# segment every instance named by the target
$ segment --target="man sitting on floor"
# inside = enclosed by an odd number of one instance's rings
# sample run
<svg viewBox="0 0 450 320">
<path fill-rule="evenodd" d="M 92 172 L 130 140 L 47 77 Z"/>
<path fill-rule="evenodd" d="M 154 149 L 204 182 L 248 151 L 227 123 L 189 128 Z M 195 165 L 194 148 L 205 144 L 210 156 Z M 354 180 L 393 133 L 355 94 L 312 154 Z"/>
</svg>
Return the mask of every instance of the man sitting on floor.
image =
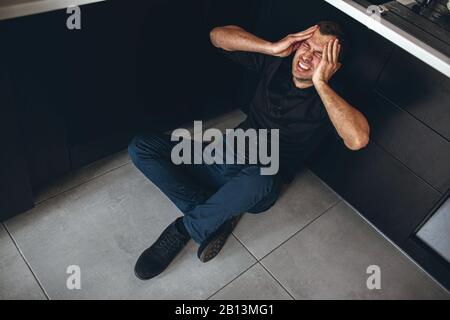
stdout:
<svg viewBox="0 0 450 320">
<path fill-rule="evenodd" d="M 137 168 L 161 190 L 185 214 L 167 227 L 154 244 L 142 253 L 135 266 L 135 274 L 141 279 L 150 279 L 164 271 L 185 246 L 191 238 L 199 244 L 198 258 L 205 263 L 217 255 L 236 225 L 241 215 L 247 212 L 260 213 L 269 209 L 276 201 L 283 183 L 290 180 L 305 160 L 333 127 L 349 149 L 358 150 L 367 145 L 369 140 L 369 126 L 365 116 L 343 99 L 331 86 L 329 81 L 341 66 L 340 55 L 345 43 L 342 29 L 335 22 L 321 22 L 308 30 L 290 35 L 275 43 L 264 40 L 249 33 L 237 26 L 226 26 L 213 29 L 210 34 L 213 45 L 234 61 L 259 74 L 260 80 L 246 120 L 238 126 L 242 129 L 277 129 L 279 133 L 279 173 L 272 175 L 262 175 L 260 164 L 240 163 L 175 165 L 170 157 L 175 144 L 167 134 L 149 134 L 135 137 L 129 146 L 130 156 Z"/>
</svg>

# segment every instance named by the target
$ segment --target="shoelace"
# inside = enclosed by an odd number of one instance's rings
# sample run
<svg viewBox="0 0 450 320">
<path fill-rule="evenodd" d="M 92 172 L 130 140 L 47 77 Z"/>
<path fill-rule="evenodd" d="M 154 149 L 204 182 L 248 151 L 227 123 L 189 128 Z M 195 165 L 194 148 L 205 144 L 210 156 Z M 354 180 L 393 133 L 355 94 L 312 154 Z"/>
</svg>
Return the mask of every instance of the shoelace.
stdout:
<svg viewBox="0 0 450 320">
<path fill-rule="evenodd" d="M 169 253 L 173 253 L 175 251 L 180 247 L 183 245 L 183 240 L 182 242 L 179 238 L 172 234 L 169 234 L 157 243 L 157 247 L 164 249 Z"/>
</svg>

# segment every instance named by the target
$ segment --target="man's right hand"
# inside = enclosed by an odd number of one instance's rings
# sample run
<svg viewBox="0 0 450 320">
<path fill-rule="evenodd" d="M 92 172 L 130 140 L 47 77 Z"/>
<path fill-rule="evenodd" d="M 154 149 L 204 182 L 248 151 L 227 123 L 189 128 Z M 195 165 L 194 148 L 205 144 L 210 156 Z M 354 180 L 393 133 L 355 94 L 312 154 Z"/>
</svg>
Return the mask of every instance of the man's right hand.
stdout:
<svg viewBox="0 0 450 320">
<path fill-rule="evenodd" d="M 316 25 L 306 30 L 298 33 L 289 35 L 277 42 L 272 43 L 270 46 L 270 54 L 274 56 L 281 57 L 286 57 L 292 54 L 296 50 L 298 49 L 298 44 L 303 41 L 311 37 L 318 28 L 318 26 Z"/>
</svg>

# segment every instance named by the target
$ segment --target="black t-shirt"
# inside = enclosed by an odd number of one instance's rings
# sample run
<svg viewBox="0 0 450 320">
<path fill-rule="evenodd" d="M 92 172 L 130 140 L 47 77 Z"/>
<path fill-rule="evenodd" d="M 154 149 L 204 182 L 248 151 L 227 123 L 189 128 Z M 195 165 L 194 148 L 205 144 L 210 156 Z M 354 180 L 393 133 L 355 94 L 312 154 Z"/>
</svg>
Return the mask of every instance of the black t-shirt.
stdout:
<svg viewBox="0 0 450 320">
<path fill-rule="evenodd" d="M 242 52 L 238 51 L 232 52 L 221 50 L 226 56 L 250 70 L 259 73 L 260 79 L 254 97 L 251 102 L 246 120 L 237 127 L 244 129 L 250 128 L 257 129 L 279 129 L 280 174 L 287 181 L 291 181 L 295 173 L 304 161 L 319 144 L 331 129 L 331 122 L 324 106 L 314 86 L 304 89 L 297 88 L 294 83 L 291 68 L 293 56 L 285 58 L 274 57 L 256 53 Z"/>
</svg>

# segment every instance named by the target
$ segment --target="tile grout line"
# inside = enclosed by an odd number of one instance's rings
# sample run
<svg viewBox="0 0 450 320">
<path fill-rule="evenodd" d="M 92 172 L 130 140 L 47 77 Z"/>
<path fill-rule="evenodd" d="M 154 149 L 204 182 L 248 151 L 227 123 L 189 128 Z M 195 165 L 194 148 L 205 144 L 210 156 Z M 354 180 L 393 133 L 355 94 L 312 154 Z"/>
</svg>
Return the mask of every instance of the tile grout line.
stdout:
<svg viewBox="0 0 450 320">
<path fill-rule="evenodd" d="M 256 265 L 257 264 L 264 268 L 269 275 L 270 276 L 274 279 L 293 300 L 295 300 L 295 299 L 287 289 L 268 271 L 257 257 L 253 255 L 253 254 L 234 234 L 233 235 L 238 242 L 255 258 L 257 262 L 252 266 L 252 267 Z M 231 282 L 230 283 L 226 285 L 226 286 L 230 284 Z"/>
<path fill-rule="evenodd" d="M 35 205 L 36 207 L 58 196 L 68 192 L 81 186 L 90 182 L 107 174 L 123 167 L 132 163 L 133 162 L 129 159 L 127 162 L 120 165 L 100 174 L 80 183 L 65 190 L 58 192 L 47 198 L 43 200 L 36 202 Z M 207 120 L 212 122 L 206 127 L 204 128 L 209 128 L 215 125 L 217 125 L 224 121 L 218 120 L 214 121 L 214 119 L 215 118 Z M 226 118 L 223 120 L 226 121 L 231 119 L 235 120 L 233 119 L 237 116 L 233 115 L 229 115 L 227 114 Z M 184 128 L 188 130 L 194 129 L 192 128 Z M 124 151 L 121 151 L 116 154 L 119 154 Z M 230 114 L 234 112 L 233 110 Z M 96 162 L 92 163 L 93 164 Z"/>
<path fill-rule="evenodd" d="M 266 258 L 268 256 L 287 242 L 304 230 L 310 225 L 328 212 L 337 205 L 343 201 L 339 197 L 338 199 L 335 203 L 325 210 L 318 216 L 304 226 L 294 234 L 279 245 L 261 258 L 262 259 L 258 259 L 258 262 L 279 285 L 291 296 L 294 301 L 296 300 L 294 296 L 290 292 L 266 267 L 263 263 L 262 260 Z"/>
<path fill-rule="evenodd" d="M 294 296 L 272 273 L 263 265 L 262 261 L 258 261 L 259 264 L 269 275 L 270 276 L 280 285 L 293 300 L 296 301 L 295 297 Z"/>
<path fill-rule="evenodd" d="M 316 174 L 309 168 L 307 168 L 309 172 L 317 178 L 319 182 L 335 195 L 338 199 L 343 200 L 343 198 L 332 188 Z"/>
<path fill-rule="evenodd" d="M 5 223 L 0 223 L 2 224 L 5 230 L 9 236 L 14 245 L 18 251 L 23 260 L 31 273 L 33 277 L 42 291 L 45 296 L 47 300 L 51 300 L 50 296 L 48 294 L 45 289 L 43 285 L 40 281 L 37 276 L 34 272 L 30 264 L 23 253 L 18 244 L 7 227 Z"/>
<path fill-rule="evenodd" d="M 345 199 L 342 197 L 335 191 L 310 169 L 308 168 L 310 172 L 316 176 L 322 183 L 323 185 L 327 187 L 335 193 L 341 200 L 343 202 L 348 206 L 375 231 L 379 235 L 386 241 L 395 249 L 407 259 L 411 262 L 420 270 L 424 273 L 436 284 L 447 293 L 450 294 L 450 291 L 448 290 L 438 281 L 413 259 L 402 249 L 390 239 L 370 221 L 358 210 Z"/>
<path fill-rule="evenodd" d="M 317 220 L 340 203 L 342 202 L 342 199 L 338 198 L 336 202 L 326 209 L 320 214 L 301 228 L 296 232 L 273 249 L 258 260 L 258 261 L 262 261 L 264 259 L 269 255 L 279 248 L 283 245 L 301 232 L 308 227 Z"/>
<path fill-rule="evenodd" d="M 290 296 L 295 300 L 296 300 L 291 294 L 288 289 L 283 286 L 274 275 L 268 271 L 264 265 L 263 266 L 262 260 L 279 248 L 302 231 L 329 211 L 343 201 L 339 196 L 335 203 L 326 209 L 319 215 L 297 231 L 291 236 L 269 252 L 265 255 L 259 259 L 251 252 L 249 248 L 246 247 L 234 233 L 232 235 L 257 261 L 269 274 L 288 294 Z M 221 289 L 214 293 L 215 294 L 227 286 L 239 277 L 244 273 L 250 269 L 249 268 L 224 286 Z M 252 267 L 257 264 L 255 263 Z M 212 297 L 211 295 L 208 299 Z"/>
<path fill-rule="evenodd" d="M 252 264 L 250 266 L 240 273 L 235 277 L 224 285 L 219 289 L 211 294 L 206 300 L 210 300 L 211 298 L 229 285 L 244 274 L 252 268 L 259 263 L 255 257 L 255 262 Z M 232 236 L 240 243 L 236 238 L 234 235 Z"/>
<path fill-rule="evenodd" d="M 283 242 L 260 259 L 253 255 L 253 254 L 233 233 L 233 237 L 240 243 L 251 256 L 255 258 L 256 261 L 226 284 L 222 287 L 209 296 L 207 299 L 208 300 L 240 277 L 256 265 L 258 264 L 262 266 L 269 274 L 288 294 L 291 298 L 295 300 L 295 299 L 290 293 L 270 272 L 262 263 L 261 260 L 268 256 L 270 254 L 288 241 L 312 223 L 319 218 L 329 210 L 339 203 L 342 199 L 338 199 L 338 201 L 313 220 Z M 87 184 L 112 172 L 130 164 L 132 161 L 128 161 L 116 167 L 115 167 L 89 179 L 58 193 L 55 194 L 46 199 L 36 203 L 36 206 L 40 206 L 45 202 L 69 192 L 83 185 Z M 15 240 L 4 223 L 2 223 L 6 231 L 10 237 L 19 253 L 29 269 L 44 294 L 49 301 L 50 298 L 43 286 L 32 269 L 29 263 Z"/>
<path fill-rule="evenodd" d="M 446 289 L 443 285 L 430 274 L 411 257 L 399 246 L 390 239 L 368 219 L 349 203 L 344 199 L 341 200 L 354 211 L 353 212 L 357 215 L 372 228 L 375 233 L 376 233 L 394 249 L 398 251 L 404 258 L 412 263 L 416 268 L 422 272 L 434 283 L 448 294 L 450 294 L 450 291 Z"/>
<path fill-rule="evenodd" d="M 35 205 L 38 206 L 45 202 L 65 193 L 70 191 L 78 187 L 88 183 L 107 174 L 123 167 L 127 165 L 132 163 L 133 162 L 129 159 L 128 161 L 116 167 L 112 168 L 111 169 L 91 178 L 78 184 L 67 189 L 56 193 L 49 197 L 43 200 L 36 202 Z M 207 120 L 214 122 L 212 123 L 205 128 L 208 128 L 217 124 L 219 124 L 223 121 L 216 120 L 218 121 L 213 121 L 214 119 Z M 227 116 L 225 120 L 229 120 L 230 118 L 234 118 L 234 116 Z M 125 151 L 121 151 L 116 154 L 119 154 Z M 185 129 L 189 130 L 192 128 L 186 128 Z M 111 156 L 114 157 L 114 155 Z M 92 163 L 93 164 L 96 162 Z"/>
<path fill-rule="evenodd" d="M 289 240 L 311 224 L 313 222 L 319 218 L 329 210 L 339 203 L 342 200 L 339 198 L 337 202 L 327 209 L 321 214 L 290 237 L 268 253 L 260 259 L 253 255 L 253 254 L 237 237 L 234 233 L 232 235 L 245 249 L 256 261 L 251 265 L 223 286 L 208 297 L 207 300 L 208 300 L 233 282 L 256 265 L 258 264 L 262 266 L 269 274 L 286 292 L 291 298 L 295 300 L 295 299 L 290 293 L 266 268 L 261 261 L 262 260 Z M 54 198 L 64 194 L 73 190 L 81 186 L 89 183 L 103 176 L 121 168 L 130 164 L 131 160 L 116 167 L 111 169 L 78 184 L 68 189 L 61 192 L 57 193 L 46 199 L 36 204 L 38 206 Z M 30 265 L 12 235 L 4 224 L 2 223 L 13 242 L 33 276 L 48 300 L 50 300 L 48 295 L 43 286 L 33 271 Z"/>
<path fill-rule="evenodd" d="M 100 174 L 80 183 L 65 190 L 57 193 L 51 196 L 44 200 L 40 201 L 35 204 L 35 207 L 41 206 L 44 203 L 50 200 L 67 193 L 81 186 L 89 183 L 95 180 L 104 176 L 105 175 L 117 170 L 130 164 L 131 164 L 131 160 L 126 163 L 122 164 L 117 167 L 111 169 Z"/>
</svg>

